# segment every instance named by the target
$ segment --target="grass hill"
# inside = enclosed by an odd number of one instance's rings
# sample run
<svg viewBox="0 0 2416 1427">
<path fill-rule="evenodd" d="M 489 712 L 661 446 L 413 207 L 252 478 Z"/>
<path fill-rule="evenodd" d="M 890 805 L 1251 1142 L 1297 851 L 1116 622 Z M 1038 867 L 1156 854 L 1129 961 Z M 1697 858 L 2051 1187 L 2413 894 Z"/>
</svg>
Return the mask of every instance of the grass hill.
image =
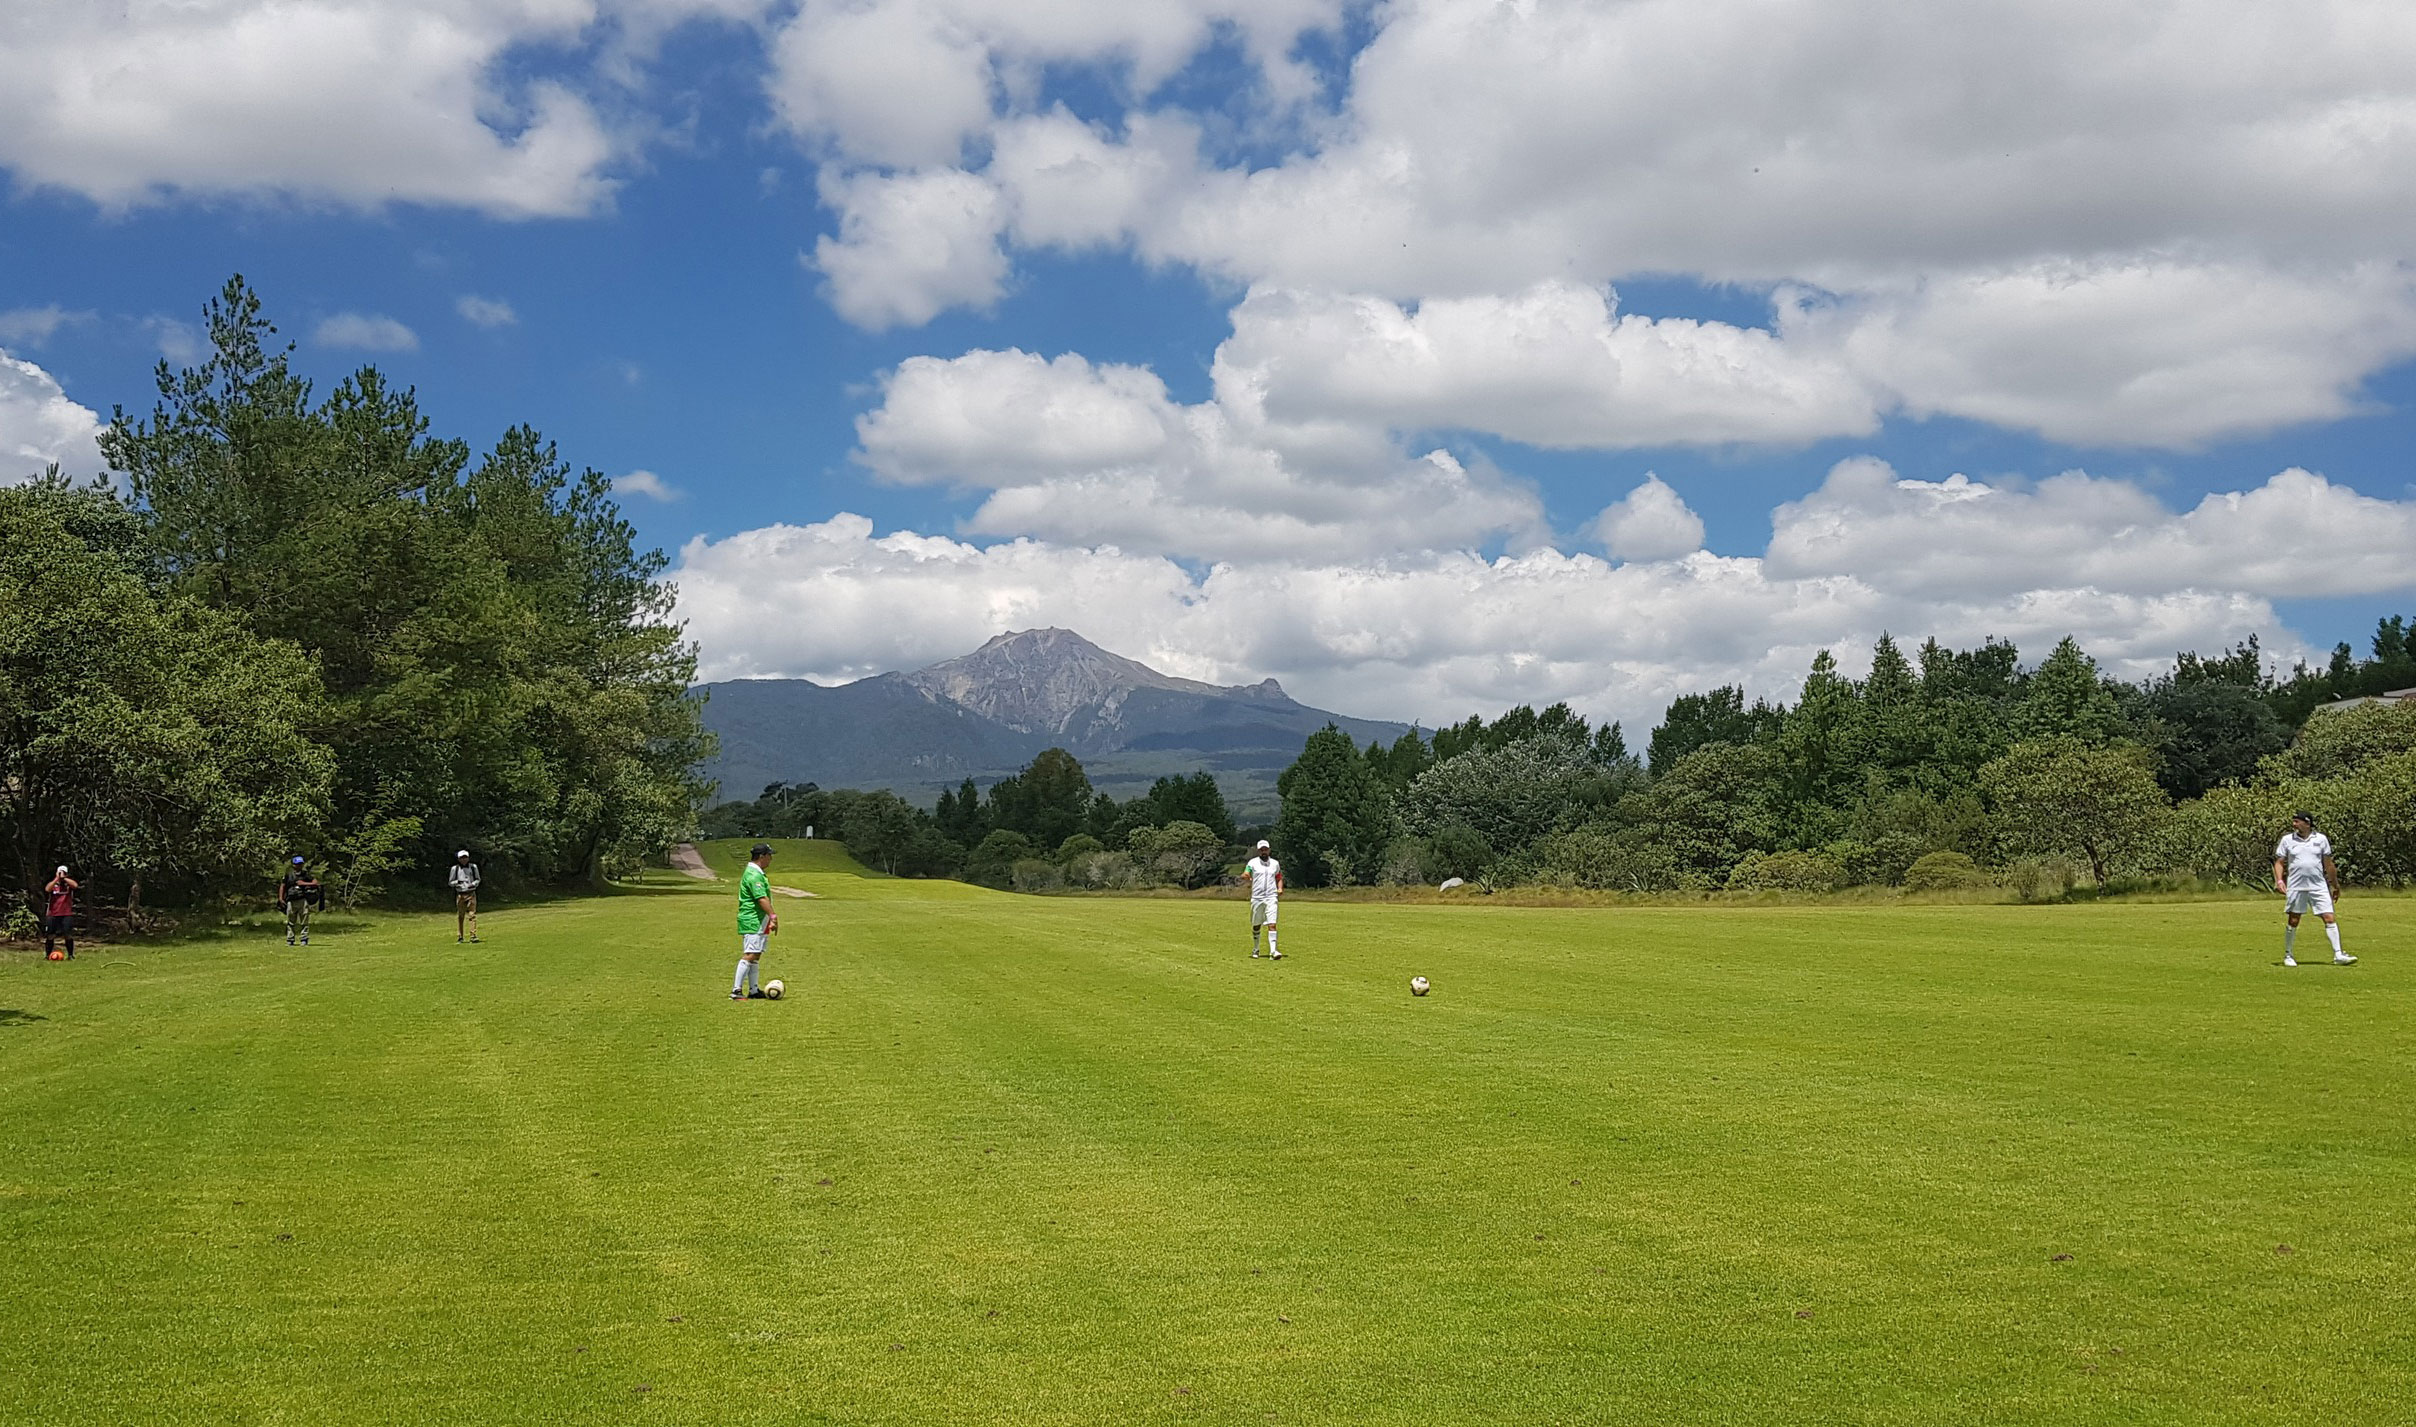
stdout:
<svg viewBox="0 0 2416 1427">
<path fill-rule="evenodd" d="M 2397 1421 L 2416 1389 L 2404 1288 L 2416 1260 L 2416 1112 L 2403 1092 L 2416 1047 L 2416 900 L 2365 896 L 2344 909 L 2357 969 L 2281 971 L 2273 907 L 2239 902 L 2049 907 L 1511 909 L 1304 902 L 1287 907 L 1285 963 L 1250 962 L 1238 903 L 1034 898 L 869 875 L 830 844 L 780 845 L 772 879 L 819 895 L 788 902 L 766 968 L 794 990 L 784 1003 L 729 1003 L 737 844 L 703 849 L 722 882 L 660 874 L 610 896 L 489 910 L 481 946 L 455 946 L 446 915 L 333 920 L 305 950 L 261 927 L 52 963 L 0 956 L 0 1375 L 10 1422 L 1016 1423 L 2329 1423 Z"/>
<path fill-rule="evenodd" d="M 1083 761 L 1095 785 L 1123 800 L 1142 792 L 1159 776 L 1205 769 L 1216 774 L 1229 804 L 1244 820 L 1274 816 L 1274 777 L 1296 757 L 1308 735 L 1332 720 L 1360 741 L 1396 739 L 1408 725 L 1346 717 L 1297 703 L 1273 679 L 1249 686 L 1221 686 L 1175 678 L 1102 649 L 1068 630 L 1045 629 L 1001 635 L 969 655 L 910 673 L 890 673 L 828 688 L 803 680 L 740 680 L 706 685 L 706 723 L 721 739 L 721 753 L 704 771 L 719 781 L 723 798 L 751 798 L 772 781 L 815 782 L 827 787 L 889 788 L 923 805 L 969 776 L 984 784 L 1014 772 L 1050 745 L 1065 747 Z"/>
</svg>

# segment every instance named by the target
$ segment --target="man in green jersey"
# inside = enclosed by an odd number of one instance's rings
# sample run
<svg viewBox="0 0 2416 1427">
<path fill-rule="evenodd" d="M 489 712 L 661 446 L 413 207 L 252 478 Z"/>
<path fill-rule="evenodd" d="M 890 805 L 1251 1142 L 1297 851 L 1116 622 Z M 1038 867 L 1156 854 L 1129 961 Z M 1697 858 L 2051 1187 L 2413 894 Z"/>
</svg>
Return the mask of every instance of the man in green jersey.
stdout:
<svg viewBox="0 0 2416 1427">
<path fill-rule="evenodd" d="M 743 946 L 731 994 L 733 1000 L 764 997 L 758 981 L 758 965 L 769 935 L 777 930 L 777 916 L 770 905 L 771 891 L 765 869 L 773 850 L 767 843 L 756 843 L 740 879 L 738 928 Z"/>
</svg>

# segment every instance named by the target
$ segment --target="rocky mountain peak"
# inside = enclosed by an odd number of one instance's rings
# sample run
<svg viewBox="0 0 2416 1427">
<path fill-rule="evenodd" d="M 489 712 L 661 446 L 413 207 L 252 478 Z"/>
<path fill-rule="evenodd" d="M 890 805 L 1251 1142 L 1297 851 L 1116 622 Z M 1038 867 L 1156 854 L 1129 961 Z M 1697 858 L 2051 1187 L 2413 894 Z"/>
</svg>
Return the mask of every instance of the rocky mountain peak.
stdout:
<svg viewBox="0 0 2416 1427">
<path fill-rule="evenodd" d="M 1148 666 L 1103 649 L 1071 630 L 1047 628 L 999 634 L 974 652 L 901 677 L 928 696 L 964 707 L 1021 732 L 1046 736 L 1064 732 L 1078 716 L 1113 708 L 1135 689 L 1154 689 L 1206 695 L 1227 695 L 1238 691 L 1162 674 Z"/>
</svg>

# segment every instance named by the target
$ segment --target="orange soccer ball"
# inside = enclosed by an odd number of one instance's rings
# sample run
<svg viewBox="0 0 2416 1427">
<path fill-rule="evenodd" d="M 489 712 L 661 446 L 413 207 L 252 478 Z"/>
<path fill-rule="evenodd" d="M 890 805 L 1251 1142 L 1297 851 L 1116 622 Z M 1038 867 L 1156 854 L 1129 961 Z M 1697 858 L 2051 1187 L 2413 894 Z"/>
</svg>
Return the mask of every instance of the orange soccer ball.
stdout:
<svg viewBox="0 0 2416 1427">
<path fill-rule="evenodd" d="M 61 961 L 65 959 L 65 953 L 59 950 L 54 949 L 48 953 L 47 959 L 54 961 Z"/>
</svg>

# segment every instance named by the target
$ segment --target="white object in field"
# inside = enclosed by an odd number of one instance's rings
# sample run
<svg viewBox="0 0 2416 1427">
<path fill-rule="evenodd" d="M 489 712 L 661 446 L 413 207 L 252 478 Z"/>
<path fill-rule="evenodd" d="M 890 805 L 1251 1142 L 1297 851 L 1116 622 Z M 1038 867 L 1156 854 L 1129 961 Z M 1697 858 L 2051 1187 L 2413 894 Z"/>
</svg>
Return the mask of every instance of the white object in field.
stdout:
<svg viewBox="0 0 2416 1427">
<path fill-rule="evenodd" d="M 1447 891 L 1465 885 L 1465 879 L 1457 877 L 1451 877 L 1439 884 L 1438 890 Z"/>
<path fill-rule="evenodd" d="M 805 832 L 805 838 L 811 841 L 814 837 L 814 825 L 807 825 Z"/>
<path fill-rule="evenodd" d="M 1431 985 L 1423 975 L 1411 977 L 1410 984 L 1410 989 L 1413 995 L 1422 997 L 1428 994 Z"/>
<path fill-rule="evenodd" d="M 764 984 L 763 990 L 767 999 L 781 999 L 785 990 L 782 980 L 774 979 Z"/>
</svg>

